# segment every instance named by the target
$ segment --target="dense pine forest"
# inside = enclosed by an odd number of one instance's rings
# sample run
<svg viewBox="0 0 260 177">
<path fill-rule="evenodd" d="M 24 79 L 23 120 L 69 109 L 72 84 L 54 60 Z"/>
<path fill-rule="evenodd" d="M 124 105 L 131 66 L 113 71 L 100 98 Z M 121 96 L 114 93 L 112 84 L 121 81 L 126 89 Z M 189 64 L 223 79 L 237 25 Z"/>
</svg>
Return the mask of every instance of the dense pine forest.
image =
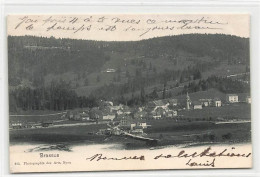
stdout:
<svg viewBox="0 0 260 177">
<path fill-rule="evenodd" d="M 224 93 L 244 93 L 251 90 L 248 82 L 251 78 L 247 75 L 242 78 L 230 78 L 226 77 L 231 74 L 242 73 L 249 73 L 249 39 L 235 36 L 215 34 L 189 34 L 183 35 L 162 37 L 139 41 L 119 42 L 92 41 L 86 40 L 62 39 L 27 36 L 18 37 L 8 36 L 8 56 L 10 111 L 15 112 L 20 109 L 25 110 L 62 110 L 71 109 L 79 107 L 94 107 L 98 105 L 98 100 L 103 99 L 112 100 L 116 103 L 121 103 L 131 105 L 145 104 L 147 101 L 162 98 L 171 97 L 188 92 L 195 92 L 215 88 Z M 177 92 L 169 94 L 167 90 L 180 87 L 182 89 Z M 219 68 L 224 68 L 222 72 Z"/>
</svg>

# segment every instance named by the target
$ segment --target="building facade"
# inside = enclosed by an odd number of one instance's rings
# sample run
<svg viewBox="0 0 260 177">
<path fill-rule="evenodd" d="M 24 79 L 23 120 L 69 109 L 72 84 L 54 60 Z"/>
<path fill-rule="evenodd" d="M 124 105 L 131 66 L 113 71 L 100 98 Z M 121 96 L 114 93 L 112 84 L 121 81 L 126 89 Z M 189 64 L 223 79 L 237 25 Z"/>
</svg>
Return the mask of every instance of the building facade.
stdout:
<svg viewBox="0 0 260 177">
<path fill-rule="evenodd" d="M 237 103 L 238 101 L 238 95 L 236 94 L 227 94 L 226 97 L 226 101 L 229 103 Z"/>
</svg>

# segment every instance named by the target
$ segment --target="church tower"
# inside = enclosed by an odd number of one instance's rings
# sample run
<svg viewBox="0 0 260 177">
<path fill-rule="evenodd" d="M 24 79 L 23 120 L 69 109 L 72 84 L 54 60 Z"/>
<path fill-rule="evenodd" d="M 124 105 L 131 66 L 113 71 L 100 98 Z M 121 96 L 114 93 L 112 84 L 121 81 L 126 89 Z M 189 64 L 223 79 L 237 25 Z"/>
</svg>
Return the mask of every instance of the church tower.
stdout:
<svg viewBox="0 0 260 177">
<path fill-rule="evenodd" d="M 189 110 L 190 110 L 190 106 L 191 102 L 190 98 L 188 94 L 188 93 L 187 91 L 186 100 L 186 109 Z"/>
</svg>

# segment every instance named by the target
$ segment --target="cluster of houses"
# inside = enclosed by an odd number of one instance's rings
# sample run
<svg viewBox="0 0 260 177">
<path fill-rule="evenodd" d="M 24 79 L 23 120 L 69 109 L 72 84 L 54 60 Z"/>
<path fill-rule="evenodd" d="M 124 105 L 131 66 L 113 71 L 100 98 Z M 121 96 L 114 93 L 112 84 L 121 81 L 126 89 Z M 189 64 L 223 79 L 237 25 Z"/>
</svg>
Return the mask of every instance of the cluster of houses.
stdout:
<svg viewBox="0 0 260 177">
<path fill-rule="evenodd" d="M 192 105 L 193 109 L 202 109 L 204 107 L 210 107 L 208 106 L 216 107 L 220 107 L 222 106 L 222 102 L 219 98 L 215 98 L 213 99 L 200 99 L 197 101 L 193 101 L 195 102 L 189 103 Z"/>
<path fill-rule="evenodd" d="M 222 101 L 220 98 L 215 98 L 213 99 L 209 98 L 205 98 L 197 100 L 192 102 L 190 99 L 188 93 L 186 98 L 187 104 L 186 109 L 201 109 L 204 107 L 210 107 L 208 106 L 215 107 L 220 107 L 224 105 L 223 102 L 226 104 L 230 104 L 234 103 L 243 102 L 250 104 L 251 104 L 251 97 L 245 94 L 228 94 L 226 95 L 226 99 Z"/>
<path fill-rule="evenodd" d="M 176 118 L 178 115 L 178 111 L 182 110 L 203 109 L 203 107 L 220 107 L 224 105 L 224 104 L 228 104 L 242 102 L 238 94 L 226 94 L 226 100 L 222 100 L 219 98 L 203 98 L 196 100 L 192 101 L 187 93 L 186 97 L 185 104 L 180 102 L 176 99 L 171 98 L 151 101 L 146 104 L 146 105 L 138 107 L 133 108 L 126 105 L 115 105 L 110 101 L 101 101 L 99 107 L 89 108 L 82 111 L 68 111 L 65 117 L 71 120 L 77 120 L 98 121 L 102 120 L 107 121 L 115 121 L 119 122 L 123 125 L 131 120 L 159 119 L 170 118 Z M 242 101 L 250 104 L 251 100 L 250 96 L 246 96 Z"/>
<path fill-rule="evenodd" d="M 13 129 L 19 129 L 34 128 L 45 128 L 53 125 L 53 122 L 51 121 L 43 121 L 41 122 L 11 122 L 10 124 L 10 128 Z"/>
<path fill-rule="evenodd" d="M 249 104 L 251 104 L 251 97 L 249 95 L 245 94 L 241 95 L 243 94 L 237 95 L 239 94 L 227 94 L 227 98 L 226 96 L 227 100 L 225 100 L 229 103 L 232 103 L 245 102 Z M 240 98 L 241 97 L 243 98 Z"/>
<path fill-rule="evenodd" d="M 177 103 L 177 99 L 165 99 L 161 100 L 157 100 L 149 102 L 146 106 L 144 106 L 136 108 L 132 108 L 126 105 L 115 105 L 110 101 L 103 101 L 100 105 L 99 107 L 95 107 L 90 109 L 86 109 L 83 111 L 68 111 L 65 117 L 69 119 L 70 120 L 82 120 L 97 121 L 101 120 L 114 121 L 122 121 L 122 125 L 123 124 L 123 120 L 131 119 L 140 120 L 150 118 L 157 119 L 166 118 L 173 118 L 177 116 L 177 110 L 178 106 Z"/>
<path fill-rule="evenodd" d="M 202 109 L 205 107 L 220 107 L 229 104 L 241 102 L 245 102 L 251 105 L 251 97 L 246 95 L 245 94 L 243 100 L 239 99 L 240 96 L 237 94 L 226 94 L 226 100 L 222 100 L 218 98 L 203 98 L 196 100 L 192 101 L 187 92 L 185 103 L 184 103 L 179 100 L 171 98 L 151 101 L 143 106 L 133 108 L 122 104 L 118 105 L 114 105 L 112 101 L 101 101 L 98 107 L 84 109 L 84 111 L 80 110 L 73 110 L 69 111 L 64 115 L 60 118 L 76 121 L 88 121 L 97 122 L 101 121 L 114 122 L 118 122 L 119 126 L 133 133 L 142 133 L 143 129 L 147 129 L 146 119 L 173 119 L 178 117 L 178 112 L 182 110 L 191 110 Z M 52 125 L 52 122 L 43 122 L 37 125 L 35 124 L 30 126 L 48 127 Z M 12 123 L 11 126 L 12 128 L 17 129 L 24 126 L 20 123 Z"/>
<path fill-rule="evenodd" d="M 132 119 L 127 121 L 125 120 L 119 123 L 119 126 L 115 126 L 114 128 L 101 129 L 95 134 L 100 135 L 112 135 L 110 134 L 117 135 L 121 135 L 125 133 L 125 132 L 137 135 L 143 135 L 144 133 L 144 129 L 146 129 L 149 125 L 144 121 L 137 121 Z"/>
</svg>

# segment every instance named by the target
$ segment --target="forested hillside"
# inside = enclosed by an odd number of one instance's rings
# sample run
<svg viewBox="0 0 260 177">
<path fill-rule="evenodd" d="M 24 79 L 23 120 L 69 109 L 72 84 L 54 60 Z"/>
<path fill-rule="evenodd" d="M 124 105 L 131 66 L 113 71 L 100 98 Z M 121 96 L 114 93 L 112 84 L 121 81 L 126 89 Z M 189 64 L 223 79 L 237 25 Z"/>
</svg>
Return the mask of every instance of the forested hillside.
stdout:
<svg viewBox="0 0 260 177">
<path fill-rule="evenodd" d="M 247 84 L 234 81 L 233 86 L 227 85 L 231 82 L 221 77 L 233 74 L 249 72 L 249 39 L 235 36 L 215 34 L 189 34 L 183 35 L 162 37 L 139 41 L 119 42 L 92 41 L 86 40 L 62 39 L 27 36 L 19 37 L 8 36 L 8 59 L 10 102 L 10 108 L 14 111 L 19 108 L 27 110 L 34 109 L 45 109 L 60 110 L 86 106 L 90 107 L 96 105 L 99 99 L 112 99 L 116 102 L 139 104 L 144 103 L 149 99 L 155 99 L 158 97 L 170 97 L 188 91 L 195 91 L 209 88 L 217 88 L 224 92 L 232 92 L 239 88 L 238 92 L 247 92 L 249 88 Z M 186 86 L 182 89 L 174 92 L 167 92 L 167 91 L 181 86 Z M 213 75 L 220 78 L 214 79 L 214 85 L 211 79 L 206 79 Z M 220 83 L 224 85 L 220 89 Z"/>
</svg>

